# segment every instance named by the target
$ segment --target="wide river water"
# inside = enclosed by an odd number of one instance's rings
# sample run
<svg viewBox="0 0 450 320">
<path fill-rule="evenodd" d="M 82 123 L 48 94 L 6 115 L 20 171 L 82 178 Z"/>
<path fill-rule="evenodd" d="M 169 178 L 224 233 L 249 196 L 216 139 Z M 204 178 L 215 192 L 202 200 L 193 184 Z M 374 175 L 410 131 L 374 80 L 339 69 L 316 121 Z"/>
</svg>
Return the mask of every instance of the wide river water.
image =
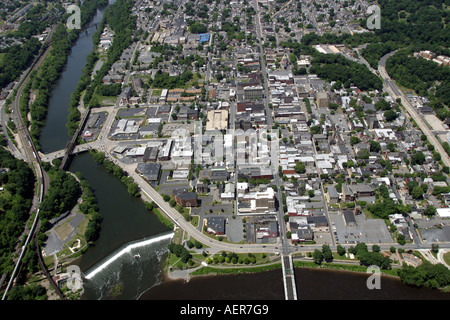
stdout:
<svg viewBox="0 0 450 320">
<path fill-rule="evenodd" d="M 72 172 L 80 172 L 91 185 L 98 200 L 99 212 L 103 218 L 100 237 L 92 247 L 76 262 L 85 276 L 83 299 L 90 300 L 118 298 L 124 300 L 192 299 L 221 300 L 251 299 L 284 300 L 284 293 L 281 270 L 244 275 L 212 276 L 195 278 L 186 284 L 182 281 L 167 280 L 162 271 L 162 265 L 172 233 L 168 228 L 161 224 L 155 216 L 147 212 L 143 200 L 130 197 L 125 186 L 117 178 L 95 163 L 91 155 L 86 153 L 75 157 L 68 169 Z M 367 275 L 355 273 L 324 270 L 295 269 L 299 299 L 361 299 L 365 300 L 376 299 L 392 300 L 397 299 L 450 299 L 450 296 L 431 290 L 412 288 L 401 284 L 398 279 L 382 278 L 380 290 L 368 290 L 366 284 Z M 64 148 L 69 139 L 66 126 L 70 96 L 78 83 L 87 56 L 92 50 L 92 35 L 95 30 L 95 24 L 101 21 L 104 9 L 98 11 L 91 25 L 81 34 L 69 57 L 67 67 L 54 90 L 50 102 L 46 125 L 42 132 L 40 143 L 44 154 Z"/>
</svg>

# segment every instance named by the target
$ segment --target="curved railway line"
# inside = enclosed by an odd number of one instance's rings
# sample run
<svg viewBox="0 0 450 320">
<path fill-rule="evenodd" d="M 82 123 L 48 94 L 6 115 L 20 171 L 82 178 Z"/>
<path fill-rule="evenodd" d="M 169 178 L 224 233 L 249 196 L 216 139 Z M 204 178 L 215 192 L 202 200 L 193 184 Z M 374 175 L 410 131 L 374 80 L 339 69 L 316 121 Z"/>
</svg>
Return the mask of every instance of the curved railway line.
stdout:
<svg viewBox="0 0 450 320">
<path fill-rule="evenodd" d="M 22 118 L 20 111 L 20 99 L 33 71 L 38 69 L 50 52 L 51 48 L 51 38 L 56 26 L 54 26 L 48 36 L 46 41 L 43 45 L 41 53 L 35 60 L 25 73 L 25 78 L 15 86 L 18 86 L 15 97 L 11 105 L 12 109 L 12 119 L 16 126 L 21 147 L 20 149 L 26 160 L 32 168 L 35 174 L 37 184 L 36 185 L 39 192 L 37 196 L 38 200 L 37 208 L 42 201 L 49 184 L 49 177 L 42 168 L 39 154 L 31 138 L 29 131 Z M 22 247 L 14 269 L 2 298 L 2 300 L 7 299 L 7 294 L 13 285 L 16 277 L 20 269 L 22 259 L 26 252 L 29 242 L 34 241 L 40 266 L 50 283 L 55 289 L 57 294 L 64 300 L 64 296 L 45 267 L 43 259 L 36 235 L 40 225 L 39 214 L 39 208 L 38 208 L 32 225 L 27 237 L 25 243 Z"/>
</svg>

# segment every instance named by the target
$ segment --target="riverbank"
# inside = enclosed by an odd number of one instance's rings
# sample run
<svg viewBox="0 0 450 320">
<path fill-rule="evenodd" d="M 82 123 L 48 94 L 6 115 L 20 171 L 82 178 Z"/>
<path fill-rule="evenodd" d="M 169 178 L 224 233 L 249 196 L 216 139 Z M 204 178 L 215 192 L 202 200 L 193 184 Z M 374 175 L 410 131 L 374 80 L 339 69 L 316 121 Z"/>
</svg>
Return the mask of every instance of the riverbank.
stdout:
<svg viewBox="0 0 450 320">
<path fill-rule="evenodd" d="M 281 262 L 272 262 L 274 263 L 258 266 L 241 266 L 237 267 L 223 266 L 204 266 L 204 265 L 189 269 L 164 271 L 168 280 L 181 280 L 188 282 L 195 277 L 209 276 L 214 275 L 237 274 L 245 274 L 258 273 L 282 268 Z M 329 263 L 318 265 L 311 261 L 298 261 L 293 261 L 295 268 L 326 269 L 340 271 L 363 273 L 367 273 L 367 267 L 361 266 L 358 264 L 350 265 L 335 263 Z M 386 270 L 382 270 L 383 275 L 390 276 L 399 278 L 391 272 L 386 272 Z"/>
</svg>

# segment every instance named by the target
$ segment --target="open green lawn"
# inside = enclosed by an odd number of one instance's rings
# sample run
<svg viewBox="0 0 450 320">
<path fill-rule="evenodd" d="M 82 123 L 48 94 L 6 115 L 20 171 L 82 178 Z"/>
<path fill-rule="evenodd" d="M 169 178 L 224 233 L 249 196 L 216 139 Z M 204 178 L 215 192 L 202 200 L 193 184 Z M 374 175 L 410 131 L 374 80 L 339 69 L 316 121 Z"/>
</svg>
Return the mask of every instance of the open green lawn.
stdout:
<svg viewBox="0 0 450 320">
<path fill-rule="evenodd" d="M 447 265 L 450 265 L 450 252 L 448 252 L 444 254 L 444 260 Z"/>
</svg>

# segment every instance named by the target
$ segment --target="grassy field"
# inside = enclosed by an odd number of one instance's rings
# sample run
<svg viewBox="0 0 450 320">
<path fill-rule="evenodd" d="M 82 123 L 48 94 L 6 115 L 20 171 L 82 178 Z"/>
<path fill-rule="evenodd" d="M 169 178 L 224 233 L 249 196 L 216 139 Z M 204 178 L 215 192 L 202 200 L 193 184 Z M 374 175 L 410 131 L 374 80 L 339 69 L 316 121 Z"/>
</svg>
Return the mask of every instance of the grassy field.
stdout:
<svg viewBox="0 0 450 320">
<path fill-rule="evenodd" d="M 447 265 L 450 265 L 450 252 L 448 252 L 444 254 L 444 260 Z"/>
</svg>

